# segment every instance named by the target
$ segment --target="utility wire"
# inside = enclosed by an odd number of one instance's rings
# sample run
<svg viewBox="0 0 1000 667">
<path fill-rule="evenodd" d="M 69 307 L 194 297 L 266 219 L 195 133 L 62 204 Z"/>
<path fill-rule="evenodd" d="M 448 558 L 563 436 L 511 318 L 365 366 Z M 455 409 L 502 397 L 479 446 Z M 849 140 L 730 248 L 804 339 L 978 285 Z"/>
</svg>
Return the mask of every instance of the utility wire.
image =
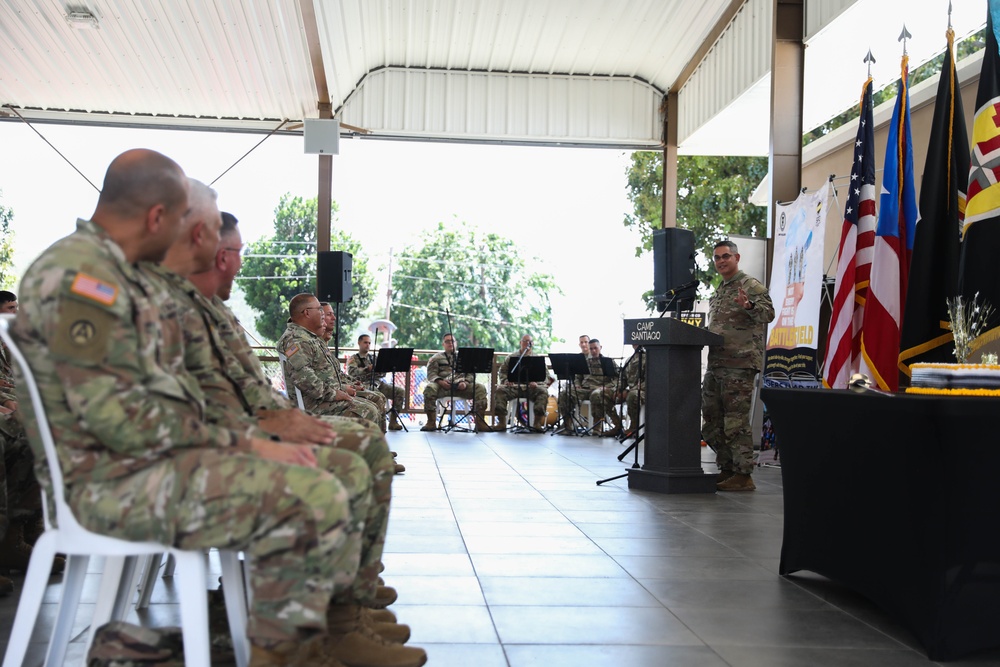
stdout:
<svg viewBox="0 0 1000 667">
<path fill-rule="evenodd" d="M 43 135 L 25 118 L 10 104 L 4 105 L 13 112 L 23 122 L 33 131 L 48 145 L 75 171 L 100 194 L 101 190 L 92 182 L 64 155 Z"/>
</svg>

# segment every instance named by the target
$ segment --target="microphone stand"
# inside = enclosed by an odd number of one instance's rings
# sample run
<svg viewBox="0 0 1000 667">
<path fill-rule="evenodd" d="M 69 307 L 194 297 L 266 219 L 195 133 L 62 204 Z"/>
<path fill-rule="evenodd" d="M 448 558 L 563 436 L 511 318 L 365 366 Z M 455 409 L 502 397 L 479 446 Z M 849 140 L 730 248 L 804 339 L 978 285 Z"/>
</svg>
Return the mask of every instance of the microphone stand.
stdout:
<svg viewBox="0 0 1000 667">
<path fill-rule="evenodd" d="M 448 361 L 450 373 L 449 380 L 449 421 L 447 426 L 441 430 L 449 432 L 456 427 L 454 416 L 455 412 L 455 397 L 454 393 L 455 385 L 455 368 L 457 364 L 457 345 L 450 315 L 450 309 L 446 307 L 446 315 L 448 322 L 448 330 L 453 339 L 453 345 L 456 350 L 454 362 L 449 356 L 446 350 L 444 352 L 446 361 Z"/>
<path fill-rule="evenodd" d="M 617 458 L 621 462 L 630 451 L 634 451 L 634 461 L 630 469 L 640 469 L 639 458 L 639 450 L 638 446 L 644 437 L 644 433 L 640 434 L 639 431 L 642 425 L 636 425 L 636 432 L 635 441 L 628 446 Z M 645 348 L 641 347 L 636 350 L 623 367 L 623 371 L 627 367 L 629 362 L 638 355 L 638 374 L 637 388 L 640 410 L 641 408 L 641 393 L 643 378 L 644 380 L 642 362 Z M 598 480 L 595 484 L 599 486 L 605 483 L 626 477 L 628 476 L 628 469 L 626 472 L 609 478 Z"/>
<path fill-rule="evenodd" d="M 521 399 L 524 399 L 527 403 L 528 397 L 528 388 L 527 383 L 521 383 L 518 377 L 517 387 L 518 385 L 518 392 L 515 410 L 519 409 Z M 508 372 L 508 377 L 513 376 L 517 377 L 515 373 L 518 369 L 524 356 L 530 351 L 532 345 L 528 345 L 518 356 L 514 365 Z M 515 426 L 511 428 L 516 431 L 520 428 L 520 424 L 517 413 L 515 412 L 514 418 Z"/>
<path fill-rule="evenodd" d="M 366 356 L 370 357 L 371 369 L 370 387 L 371 391 L 376 391 L 375 365 L 378 352 L 378 338 L 379 332 L 377 328 L 376 329 L 374 343 L 374 353 L 370 351 Z"/>
</svg>

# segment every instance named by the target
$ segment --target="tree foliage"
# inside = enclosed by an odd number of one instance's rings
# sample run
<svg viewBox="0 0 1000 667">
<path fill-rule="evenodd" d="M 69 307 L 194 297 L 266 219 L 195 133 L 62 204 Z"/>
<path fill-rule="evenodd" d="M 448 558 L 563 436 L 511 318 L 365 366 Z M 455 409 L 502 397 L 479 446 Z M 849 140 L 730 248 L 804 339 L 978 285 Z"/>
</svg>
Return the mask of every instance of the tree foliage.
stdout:
<svg viewBox="0 0 1000 667">
<path fill-rule="evenodd" d="M 450 312 L 452 329 L 459 346 L 491 347 L 501 352 L 518 349 L 520 336 L 531 332 L 539 349 L 546 349 L 553 342 L 550 294 L 561 293 L 552 275 L 529 272 L 521 249 L 511 240 L 498 234 L 483 232 L 463 221 L 448 224 L 439 223 L 437 227 L 424 233 L 419 242 L 405 248 L 392 278 L 393 303 L 392 320 L 399 328 L 395 335 L 403 345 L 425 349 L 440 349 L 442 335 L 450 329 L 446 312 Z"/>
<path fill-rule="evenodd" d="M 755 188 L 767 173 L 767 158 L 734 156 L 681 156 L 678 160 L 678 189 L 677 226 L 694 231 L 697 260 L 696 277 L 704 285 L 716 285 L 720 279 L 709 261 L 715 243 L 732 235 L 761 236 L 766 226 L 767 208 L 749 205 L 749 199 Z M 661 152 L 639 151 L 632 154 L 632 162 L 627 172 L 628 196 L 633 205 L 633 213 L 625 215 L 624 226 L 640 230 L 642 242 L 636 249 L 637 256 L 652 249 L 652 231 L 661 227 L 662 207 L 663 157 Z M 650 308 L 651 290 L 642 295 Z"/>
<path fill-rule="evenodd" d="M 11 225 L 14 215 L 12 210 L 0 204 L 0 289 L 13 289 L 15 281 L 13 257 L 14 253 L 13 239 L 14 235 Z"/>
<path fill-rule="evenodd" d="M 285 193 L 281 198 L 275 211 L 274 234 L 249 244 L 239 280 L 248 304 L 256 313 L 255 324 L 258 332 L 272 342 L 276 341 L 285 329 L 288 316 L 288 304 L 292 297 L 301 292 L 316 293 L 317 216 L 318 200 L 314 198 L 308 200 Z M 331 250 L 351 252 L 353 256 L 353 300 L 340 305 L 340 345 L 347 345 L 352 337 L 352 331 L 371 303 L 376 289 L 376 280 L 369 270 L 367 257 L 358 242 L 350 234 L 334 228 L 331 232 Z M 332 203 L 331 218 L 335 216 L 338 207 Z"/>
</svg>

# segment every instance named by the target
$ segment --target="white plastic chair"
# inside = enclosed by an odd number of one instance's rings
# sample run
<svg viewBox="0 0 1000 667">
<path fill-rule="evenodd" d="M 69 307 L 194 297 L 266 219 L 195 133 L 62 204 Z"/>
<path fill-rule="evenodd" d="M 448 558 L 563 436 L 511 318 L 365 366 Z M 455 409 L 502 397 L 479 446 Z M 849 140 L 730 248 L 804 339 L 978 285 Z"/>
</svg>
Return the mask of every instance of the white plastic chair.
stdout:
<svg viewBox="0 0 1000 667">
<path fill-rule="evenodd" d="M 195 667 L 210 667 L 210 648 L 204 555 L 199 551 L 186 551 L 153 542 L 131 542 L 91 532 L 80 526 L 65 500 L 63 479 L 55 445 L 38 388 L 29 365 L 9 334 L 9 326 L 14 316 L 0 316 L 0 335 L 22 372 L 21 388 L 29 394 L 50 477 L 56 524 L 46 494 L 42 494 L 43 518 L 45 530 L 34 545 L 2 667 L 19 667 L 23 662 L 46 588 L 56 552 L 68 554 L 68 560 L 63 578 L 63 590 L 45 661 L 46 666 L 62 666 L 71 637 L 72 625 L 78 608 L 90 556 L 105 556 L 112 567 L 125 557 L 164 553 L 173 554 L 181 569 L 184 580 L 179 588 L 182 627 L 185 649 L 185 664 Z M 94 626 L 102 624 L 95 611 Z"/>
<path fill-rule="evenodd" d="M 517 410 L 520 402 L 525 403 L 527 411 L 528 423 L 529 428 L 534 426 L 534 400 L 525 398 L 513 398 L 508 401 L 507 406 L 507 422 L 506 426 L 509 428 L 517 425 Z"/>
<path fill-rule="evenodd" d="M 286 388 L 286 392 L 288 392 L 290 388 L 294 390 L 298 408 L 301 410 L 305 411 L 303 397 L 301 391 L 296 387 L 288 382 L 287 375 L 285 372 L 285 365 L 287 361 L 287 357 L 281 352 L 277 352 L 283 379 Z"/>
</svg>

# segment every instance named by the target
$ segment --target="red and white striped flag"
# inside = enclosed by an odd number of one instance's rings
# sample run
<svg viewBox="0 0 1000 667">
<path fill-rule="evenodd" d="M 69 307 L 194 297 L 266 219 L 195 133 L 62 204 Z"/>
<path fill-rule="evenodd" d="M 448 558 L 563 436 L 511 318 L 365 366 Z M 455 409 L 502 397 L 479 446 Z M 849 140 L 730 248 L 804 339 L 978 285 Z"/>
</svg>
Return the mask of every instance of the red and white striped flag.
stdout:
<svg viewBox="0 0 1000 667">
<path fill-rule="evenodd" d="M 865 301 L 869 284 L 876 223 L 874 142 L 872 81 L 870 77 L 863 86 L 860 117 L 839 249 L 835 294 L 825 354 L 823 381 L 825 386 L 835 388 L 846 388 L 851 374 L 857 371 L 860 363 L 860 339 Z"/>
<path fill-rule="evenodd" d="M 866 301 L 862 334 L 862 357 L 861 372 L 866 373 L 880 389 L 897 392 L 899 385 L 898 359 L 900 348 L 900 328 L 905 308 L 909 270 L 918 211 L 915 193 L 908 87 L 908 57 L 903 55 L 901 67 L 901 78 L 888 136 L 868 297 Z"/>
</svg>

